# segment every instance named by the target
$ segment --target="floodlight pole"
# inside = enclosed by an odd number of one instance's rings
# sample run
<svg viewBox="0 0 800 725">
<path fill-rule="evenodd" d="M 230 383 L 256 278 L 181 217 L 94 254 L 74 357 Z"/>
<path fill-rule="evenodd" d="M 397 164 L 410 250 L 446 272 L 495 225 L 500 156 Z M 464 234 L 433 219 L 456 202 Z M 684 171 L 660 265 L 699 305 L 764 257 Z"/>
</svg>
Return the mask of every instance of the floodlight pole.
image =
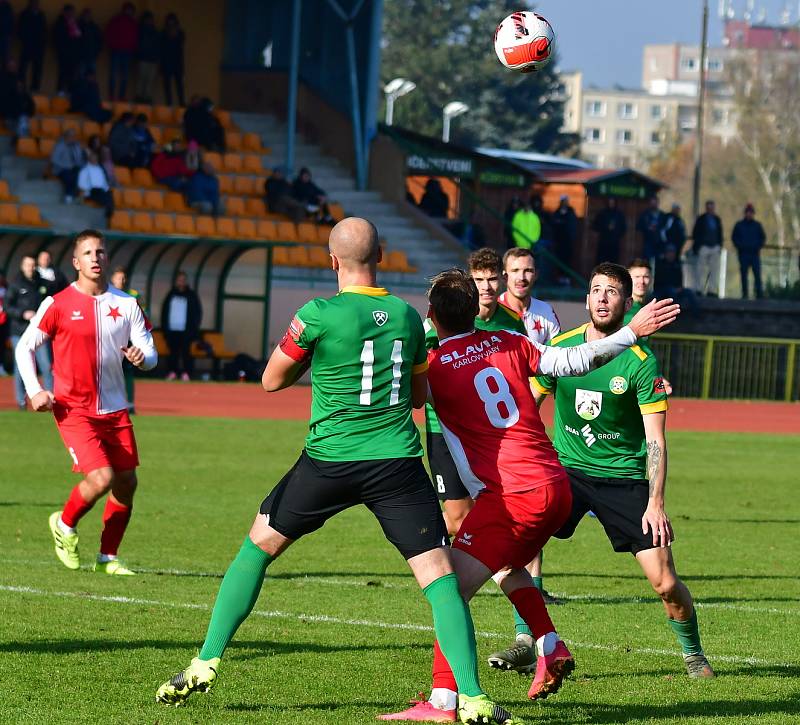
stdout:
<svg viewBox="0 0 800 725">
<path fill-rule="evenodd" d="M 700 76 L 695 151 L 694 157 L 695 167 L 693 185 L 693 219 L 699 215 L 702 172 L 704 133 L 705 100 L 706 94 L 706 63 L 708 36 L 708 29 L 709 9 L 708 0 L 704 0 L 700 65 Z"/>
</svg>

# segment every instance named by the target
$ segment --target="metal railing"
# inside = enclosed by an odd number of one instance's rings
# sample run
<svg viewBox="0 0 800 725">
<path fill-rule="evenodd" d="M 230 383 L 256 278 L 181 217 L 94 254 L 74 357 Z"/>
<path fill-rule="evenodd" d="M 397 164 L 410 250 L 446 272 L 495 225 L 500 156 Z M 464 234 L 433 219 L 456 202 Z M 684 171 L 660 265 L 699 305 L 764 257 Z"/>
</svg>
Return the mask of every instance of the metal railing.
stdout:
<svg viewBox="0 0 800 725">
<path fill-rule="evenodd" d="M 675 396 L 708 399 L 756 399 L 793 401 L 800 400 L 800 356 L 798 352 L 800 340 L 740 337 L 722 337 L 690 334 L 662 333 L 651 338 L 649 343 L 659 360 L 663 374 L 671 382 Z"/>
</svg>

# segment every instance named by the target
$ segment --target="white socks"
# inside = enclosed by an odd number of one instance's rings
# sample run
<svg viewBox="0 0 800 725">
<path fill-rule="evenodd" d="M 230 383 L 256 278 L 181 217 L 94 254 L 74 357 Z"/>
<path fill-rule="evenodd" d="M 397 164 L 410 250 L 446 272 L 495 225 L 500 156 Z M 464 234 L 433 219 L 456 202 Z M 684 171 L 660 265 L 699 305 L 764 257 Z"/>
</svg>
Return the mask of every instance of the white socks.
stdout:
<svg viewBox="0 0 800 725">
<path fill-rule="evenodd" d="M 558 635 L 554 632 L 550 632 L 536 640 L 536 648 L 538 656 L 547 656 L 553 652 L 559 640 Z"/>
<path fill-rule="evenodd" d="M 456 692 L 445 688 L 433 688 L 429 700 L 430 704 L 437 709 L 444 710 L 453 710 L 457 709 L 458 701 L 458 696 Z"/>
<path fill-rule="evenodd" d="M 76 529 L 68 526 L 64 523 L 60 515 L 59 516 L 57 522 L 58 528 L 65 534 L 71 535 L 76 533 Z"/>
<path fill-rule="evenodd" d="M 109 555 L 100 553 L 97 557 L 97 563 L 106 563 L 110 561 L 116 560 L 118 557 L 115 555 Z"/>
</svg>

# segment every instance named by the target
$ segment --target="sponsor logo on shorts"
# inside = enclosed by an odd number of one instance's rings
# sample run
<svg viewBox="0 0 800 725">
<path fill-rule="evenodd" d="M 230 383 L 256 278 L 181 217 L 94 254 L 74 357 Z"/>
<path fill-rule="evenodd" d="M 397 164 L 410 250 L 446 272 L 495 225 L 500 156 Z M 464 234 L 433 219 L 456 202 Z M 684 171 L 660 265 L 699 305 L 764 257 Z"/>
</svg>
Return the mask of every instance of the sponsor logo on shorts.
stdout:
<svg viewBox="0 0 800 725">
<path fill-rule="evenodd" d="M 628 388 L 628 382 L 624 377 L 620 376 L 614 376 L 610 381 L 609 385 L 609 389 L 613 394 L 618 395 L 624 394 Z"/>
<path fill-rule="evenodd" d="M 457 542 L 466 546 L 471 546 L 472 542 L 473 534 L 465 533 L 458 537 Z"/>
<path fill-rule="evenodd" d="M 597 440 L 589 424 L 587 424 L 581 429 L 581 433 L 586 443 L 587 447 L 591 447 Z"/>
<path fill-rule="evenodd" d="M 664 378 L 659 376 L 659 377 L 654 378 L 653 385 L 653 389 L 654 393 L 666 393 L 665 383 L 664 382 Z"/>
<path fill-rule="evenodd" d="M 371 313 L 376 324 L 381 327 L 388 321 L 389 317 L 388 313 L 384 311 L 380 310 L 376 310 Z"/>
<path fill-rule="evenodd" d="M 600 392 L 580 389 L 576 389 L 575 405 L 575 409 L 578 415 L 585 420 L 594 420 L 600 415 L 602 406 L 602 393 Z"/>
</svg>

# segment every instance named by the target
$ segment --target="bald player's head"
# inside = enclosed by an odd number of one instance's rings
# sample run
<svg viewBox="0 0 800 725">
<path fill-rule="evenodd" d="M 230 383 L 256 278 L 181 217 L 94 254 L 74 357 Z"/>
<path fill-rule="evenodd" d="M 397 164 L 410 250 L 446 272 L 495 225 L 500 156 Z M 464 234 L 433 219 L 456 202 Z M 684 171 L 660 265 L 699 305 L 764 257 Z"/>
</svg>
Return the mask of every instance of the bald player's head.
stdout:
<svg viewBox="0 0 800 725">
<path fill-rule="evenodd" d="M 336 224 L 329 235 L 329 245 L 330 253 L 336 257 L 343 266 L 350 267 L 373 265 L 377 264 L 378 259 L 379 243 L 377 230 L 373 224 L 365 219 L 357 217 L 348 217 Z"/>
</svg>

